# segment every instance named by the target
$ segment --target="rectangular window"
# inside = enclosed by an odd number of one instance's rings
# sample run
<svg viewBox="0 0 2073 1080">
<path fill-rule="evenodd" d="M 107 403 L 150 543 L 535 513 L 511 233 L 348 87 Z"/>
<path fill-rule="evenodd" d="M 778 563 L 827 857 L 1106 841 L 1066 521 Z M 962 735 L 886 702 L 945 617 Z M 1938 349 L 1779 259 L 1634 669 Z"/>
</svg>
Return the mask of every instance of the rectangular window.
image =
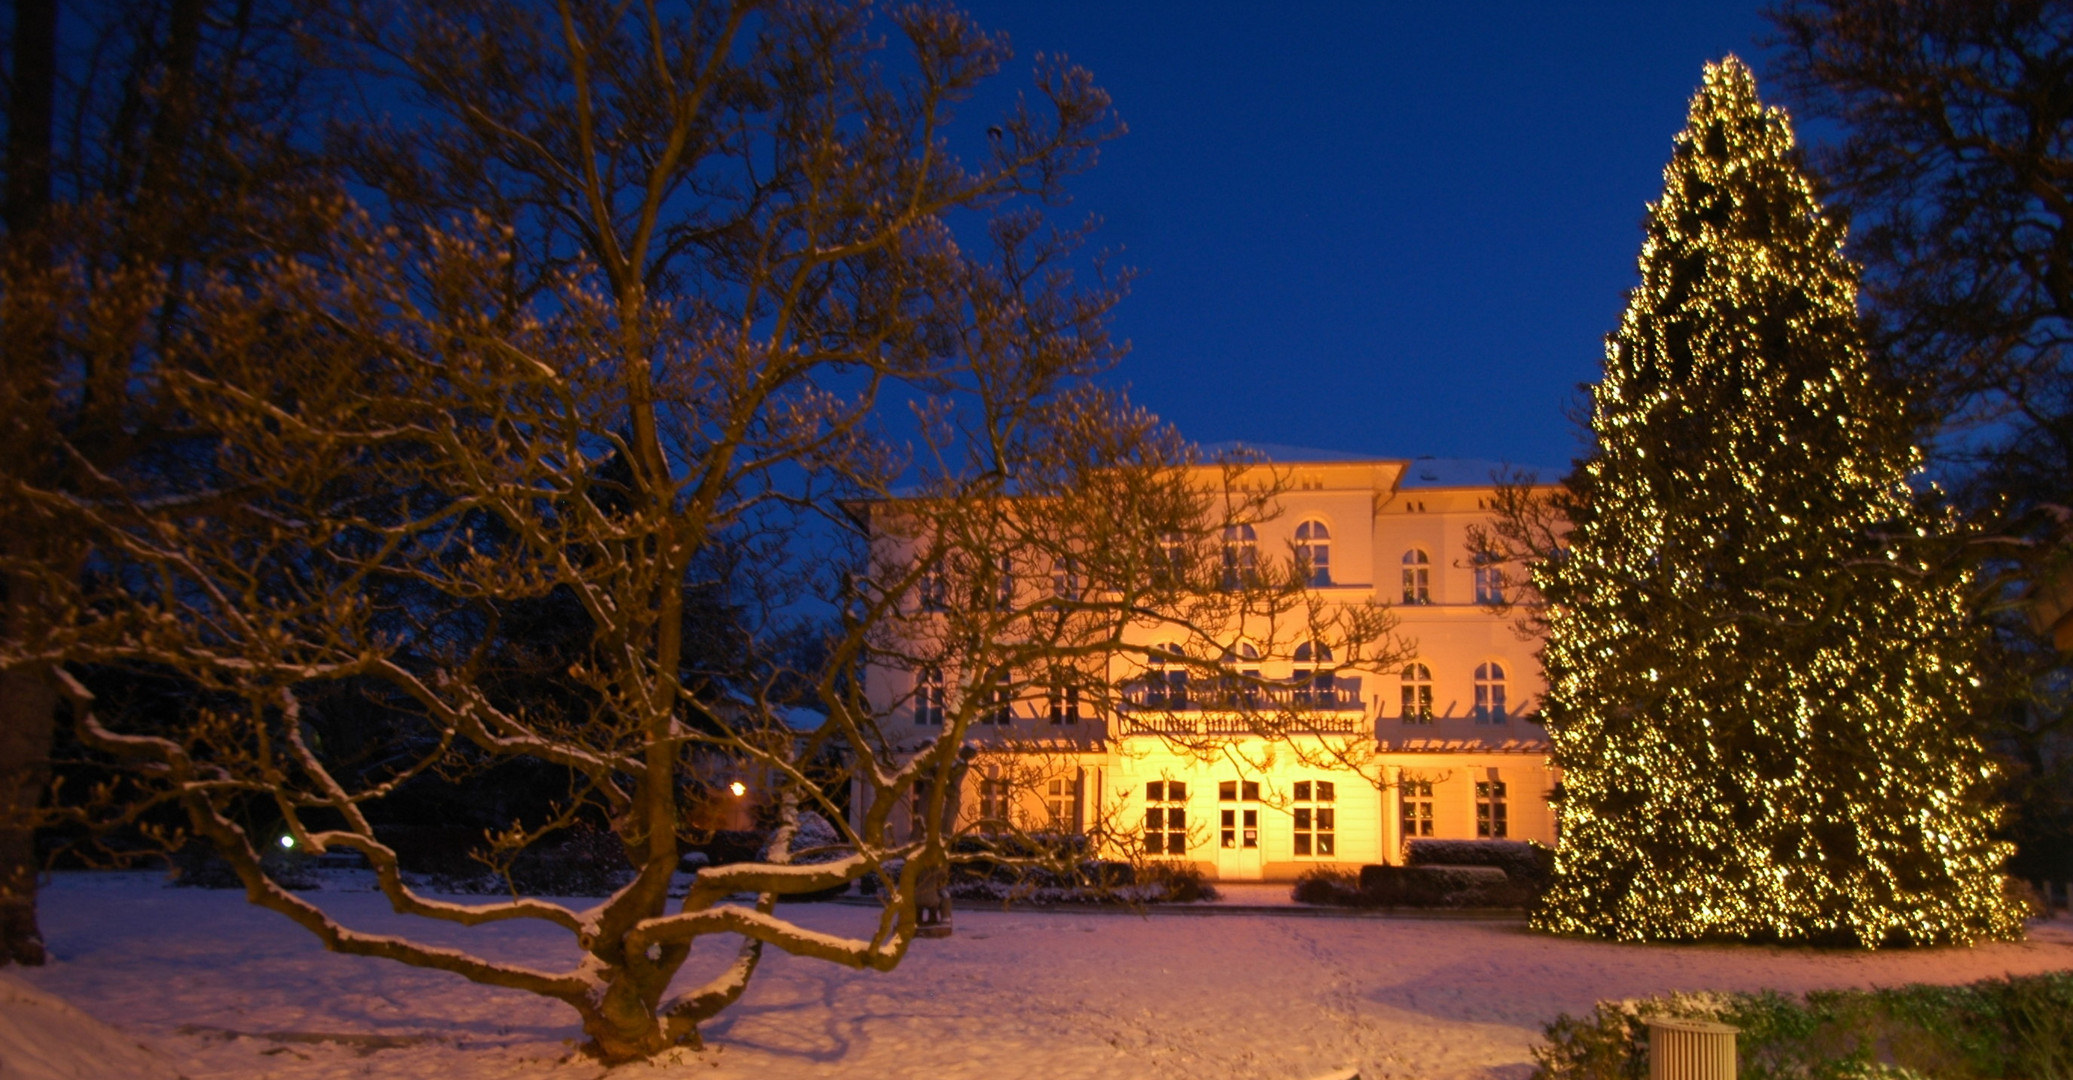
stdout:
<svg viewBox="0 0 2073 1080">
<path fill-rule="evenodd" d="M 1433 715 L 1433 690 L 1430 682 L 1422 683 L 1405 682 L 1401 689 L 1401 706 L 1402 718 L 1405 723 L 1430 723 Z"/>
<path fill-rule="evenodd" d="M 1401 834 L 1404 839 L 1433 836 L 1433 786 L 1430 781 L 1404 780 L 1399 783 Z"/>
<path fill-rule="evenodd" d="M 1005 824 L 1008 820 L 1009 796 L 1008 781 L 1000 779 L 982 779 L 979 784 L 979 818 L 982 823 L 993 824 Z"/>
<path fill-rule="evenodd" d="M 1048 701 L 1049 722 L 1053 724 L 1077 724 L 1081 718 L 1079 687 L 1069 676 L 1055 675 L 1050 686 Z"/>
<path fill-rule="evenodd" d="M 1404 605 L 1422 605 L 1430 603 L 1429 594 L 1429 570 L 1426 566 L 1405 567 L 1402 573 L 1403 585 L 1402 592 Z"/>
<path fill-rule="evenodd" d="M 924 611 L 942 611 L 947 609 L 947 586 L 944 574 L 940 568 L 932 566 L 924 570 L 920 576 L 917 586 L 917 599 L 919 608 Z"/>
<path fill-rule="evenodd" d="M 1185 855 L 1187 850 L 1186 788 L 1182 781 L 1152 781 L 1147 784 L 1144 836 L 1144 850 L 1146 854 Z"/>
<path fill-rule="evenodd" d="M 1478 781 L 1475 786 L 1476 794 L 1477 834 L 1479 838 L 1505 838 L 1508 834 L 1506 799 L 1506 786 L 1501 780 Z"/>
<path fill-rule="evenodd" d="M 1076 561 L 1069 557 L 1063 557 L 1054 562 L 1053 577 L 1053 594 L 1057 599 L 1070 602 L 1080 600 L 1080 586 L 1078 569 Z"/>
<path fill-rule="evenodd" d="M 980 717 L 981 721 L 1001 725 L 1010 724 L 1013 718 L 1014 690 L 1011 673 L 1005 669 L 997 669 L 991 682 L 989 707 Z"/>
<path fill-rule="evenodd" d="M 1296 856 L 1329 857 L 1335 855 L 1335 808 L 1331 805 L 1335 800 L 1335 785 L 1328 781 L 1299 781 L 1294 784 L 1292 793 L 1294 828 L 1293 852 Z"/>
<path fill-rule="evenodd" d="M 1076 807 L 1078 781 L 1070 778 L 1054 778 L 1047 782 L 1045 804 L 1050 828 L 1057 831 L 1078 832 L 1078 825 Z"/>
<path fill-rule="evenodd" d="M 1497 566 L 1480 565 L 1474 568 L 1474 588 L 1475 602 L 1479 604 L 1500 604 L 1504 602 L 1503 592 L 1504 576 Z"/>
</svg>

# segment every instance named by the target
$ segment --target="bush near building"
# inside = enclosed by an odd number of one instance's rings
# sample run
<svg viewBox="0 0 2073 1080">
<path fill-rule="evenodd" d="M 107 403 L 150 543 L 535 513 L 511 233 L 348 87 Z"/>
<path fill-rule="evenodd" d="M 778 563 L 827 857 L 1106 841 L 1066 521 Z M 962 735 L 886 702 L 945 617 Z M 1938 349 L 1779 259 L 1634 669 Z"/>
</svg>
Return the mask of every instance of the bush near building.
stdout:
<svg viewBox="0 0 2073 1080">
<path fill-rule="evenodd" d="M 1601 1004 L 1583 1018 L 1564 1015 L 1545 1027 L 1546 1044 L 1535 1049 L 1536 1080 L 1637 1080 L 1648 1075 L 1646 1016 L 1669 1016 L 1713 1020 L 1737 1027 L 1738 1075 L 1745 1080 L 1839 1080 L 1854 1078 L 1965 1080 L 2018 1077 L 2033 1080 L 2073 1079 L 2073 971 L 1946 986 L 1915 984 L 1886 989 L 1813 991 L 1801 996 L 1774 993 L 1677 994 Z"/>
</svg>

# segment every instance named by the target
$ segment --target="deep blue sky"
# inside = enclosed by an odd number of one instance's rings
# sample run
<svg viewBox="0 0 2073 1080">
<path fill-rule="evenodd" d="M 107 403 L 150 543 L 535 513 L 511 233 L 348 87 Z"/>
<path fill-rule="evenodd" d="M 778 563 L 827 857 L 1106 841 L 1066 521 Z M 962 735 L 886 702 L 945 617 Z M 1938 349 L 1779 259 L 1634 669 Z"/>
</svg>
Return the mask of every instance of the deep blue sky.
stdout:
<svg viewBox="0 0 2073 1080">
<path fill-rule="evenodd" d="M 1095 242 L 1141 273 L 1113 325 L 1133 346 L 1116 377 L 1140 400 L 1199 441 L 1252 440 L 1382 454 L 1483 458 L 1561 467 L 1580 446 L 1564 411 L 1578 383 L 1596 379 L 1602 346 L 1634 281 L 1644 203 L 1659 195 L 1662 169 L 1705 61 L 1733 51 L 1764 73 L 1759 0 L 1599 3 L 1189 3 L 975 0 L 967 5 L 985 28 L 1008 31 L 1017 55 L 1001 82 L 1025 84 L 1035 52 L 1065 53 L 1109 91 L 1130 133 L 1105 148 L 1099 168 L 1075 182 L 1073 213 L 1092 211 L 1106 220 Z"/>
</svg>

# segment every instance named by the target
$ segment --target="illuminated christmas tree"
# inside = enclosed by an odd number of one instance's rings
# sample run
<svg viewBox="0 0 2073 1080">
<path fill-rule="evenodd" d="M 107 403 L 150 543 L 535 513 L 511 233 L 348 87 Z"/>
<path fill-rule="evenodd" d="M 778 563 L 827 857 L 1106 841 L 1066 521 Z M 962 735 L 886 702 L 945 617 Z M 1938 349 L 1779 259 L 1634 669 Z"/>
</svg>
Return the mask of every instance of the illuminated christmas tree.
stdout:
<svg viewBox="0 0 2073 1080">
<path fill-rule="evenodd" d="M 1925 553 L 1946 526 L 1919 505 L 1907 481 L 1919 463 L 1903 398 L 1877 376 L 1861 343 L 1843 227 L 1825 216 L 1795 160 L 1787 116 L 1760 103 L 1749 69 L 1732 57 L 1708 67 L 1647 222 L 1639 285 L 1607 346 L 1604 377 L 1593 394 L 1594 452 L 1573 477 L 1570 546 L 1535 573 L 1548 603 L 1546 723 L 1564 776 L 1558 870 L 1535 925 L 1545 930 L 1636 940 L 1727 938 L 1869 945 L 1963 941 L 2020 935 L 2021 915 L 2002 893 L 1991 758 L 1965 728 L 1976 686 L 1964 581 L 1933 575 Z"/>
</svg>

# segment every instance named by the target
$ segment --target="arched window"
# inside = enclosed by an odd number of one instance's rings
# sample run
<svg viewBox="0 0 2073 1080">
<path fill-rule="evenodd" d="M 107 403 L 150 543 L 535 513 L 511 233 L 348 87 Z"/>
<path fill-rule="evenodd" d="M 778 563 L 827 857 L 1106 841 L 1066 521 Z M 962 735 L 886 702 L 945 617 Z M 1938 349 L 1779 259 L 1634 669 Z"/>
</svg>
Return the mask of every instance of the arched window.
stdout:
<svg viewBox="0 0 2073 1080">
<path fill-rule="evenodd" d="M 1226 668 L 1224 697 L 1233 708 L 1252 709 L 1259 707 L 1260 653 L 1250 642 L 1240 640 L 1224 652 L 1223 663 Z"/>
<path fill-rule="evenodd" d="M 1294 656 L 1296 666 L 1292 672 L 1293 702 L 1297 707 L 1333 708 L 1336 703 L 1333 671 L 1329 667 L 1333 659 L 1332 651 L 1321 642 L 1307 641 L 1297 646 Z"/>
<path fill-rule="evenodd" d="M 1295 552 L 1298 564 L 1308 584 L 1312 586 L 1328 586 L 1332 584 L 1330 569 L 1330 535 L 1327 527 L 1322 521 L 1310 520 L 1297 525 Z"/>
<path fill-rule="evenodd" d="M 1506 698 L 1505 671 L 1498 662 L 1486 662 L 1475 669 L 1474 706 L 1473 715 L 1478 723 L 1500 724 L 1505 722 L 1507 709 Z"/>
<path fill-rule="evenodd" d="M 1430 723 L 1433 715 L 1433 690 L 1430 670 L 1425 664 L 1415 662 L 1406 665 L 1401 672 L 1401 688 L 1402 720 L 1406 723 Z"/>
<path fill-rule="evenodd" d="M 1427 553 L 1421 549 L 1414 548 L 1405 552 L 1402 558 L 1403 565 L 1402 578 L 1402 603 L 1407 604 L 1431 604 L 1429 592 L 1429 575 L 1430 563 Z"/>
<path fill-rule="evenodd" d="M 1474 557 L 1474 590 L 1475 602 L 1479 604 L 1500 604 L 1504 602 L 1503 590 L 1506 576 L 1496 562 L 1497 557 L 1493 553 L 1479 552 Z"/>
<path fill-rule="evenodd" d="M 1182 647 L 1174 642 L 1154 645 L 1149 658 L 1145 703 L 1148 707 L 1172 710 L 1185 710 L 1190 707 L 1189 674 Z"/>
<path fill-rule="evenodd" d="M 1255 528 L 1247 524 L 1237 524 L 1224 528 L 1222 539 L 1222 587 L 1228 591 L 1257 586 L 1257 540 Z"/>
<path fill-rule="evenodd" d="M 918 673 L 913 701 L 914 722 L 918 725 L 929 726 L 941 726 L 944 718 L 944 683 L 941 669 L 932 666 L 922 668 Z"/>
</svg>

